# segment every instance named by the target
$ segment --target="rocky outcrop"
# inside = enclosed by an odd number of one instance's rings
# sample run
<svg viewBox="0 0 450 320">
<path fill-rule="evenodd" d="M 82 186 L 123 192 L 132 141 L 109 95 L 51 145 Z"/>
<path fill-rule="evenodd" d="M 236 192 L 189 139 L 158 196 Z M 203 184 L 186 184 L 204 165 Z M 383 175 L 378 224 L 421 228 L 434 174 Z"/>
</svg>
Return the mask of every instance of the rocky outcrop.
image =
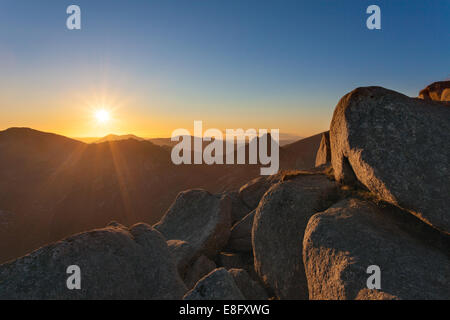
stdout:
<svg viewBox="0 0 450 320">
<path fill-rule="evenodd" d="M 444 102 L 449 101 L 450 103 L 450 81 L 438 81 L 440 82 L 435 82 L 420 91 L 419 96 L 419 98 L 426 100 L 442 101 Z"/>
<path fill-rule="evenodd" d="M 444 101 L 450 94 L 448 84 L 437 83 L 420 92 L 423 99 L 412 98 L 378 87 L 359 88 L 343 97 L 336 108 L 329 131 L 289 145 L 280 154 L 281 163 L 304 168 L 305 158 L 312 168 L 307 171 L 281 171 L 275 175 L 256 178 L 234 192 L 236 187 L 226 175 L 219 178 L 221 195 L 214 195 L 202 189 L 187 190 L 179 194 L 160 222 L 153 227 L 141 223 L 130 228 L 113 221 L 105 228 L 82 233 L 44 247 L 24 257 L 0 266 L 0 299 L 178 299 L 184 296 L 185 300 L 249 299 L 253 300 L 278 299 L 357 299 L 369 300 L 414 299 L 450 299 L 450 214 L 450 150 L 449 146 L 450 110 Z M 16 231 L 11 226 L 15 220 L 28 222 L 30 230 L 37 227 L 34 223 L 0 211 L 0 236 L 8 241 Z M 81 290 L 68 290 L 66 267 L 74 265 L 81 267 Z M 379 266 L 381 270 L 381 289 L 367 288 L 369 266 Z M 155 199 L 170 198 L 188 183 L 152 194 Z M 182 178 L 200 177 L 192 183 L 210 189 L 193 167 Z M 127 216 L 134 216 L 137 207 L 143 208 L 142 202 L 127 201 Z M 122 219 L 123 207 L 111 202 L 107 207 L 119 210 L 115 217 L 128 225 L 130 221 Z M 71 209 L 69 221 L 78 221 L 80 209 L 78 205 Z M 9 247 L 9 242 L 0 241 L 0 253 Z M 165 178 L 161 176 L 152 182 L 158 187 Z M 53 223 L 56 216 L 52 215 L 44 224 Z M 108 210 L 101 210 L 98 215 L 109 216 Z M 103 181 L 96 188 L 109 185 Z M 251 167 L 241 167 L 244 173 Z M 104 146 L 110 153 L 110 144 Z M 62 224 L 55 222 L 54 229 Z"/>
<path fill-rule="evenodd" d="M 450 103 L 450 88 L 447 88 L 443 90 L 441 96 L 441 101 L 444 101 L 448 103 L 446 104 Z"/>
<path fill-rule="evenodd" d="M 167 243 L 169 249 L 175 261 L 178 270 L 181 277 L 183 277 L 186 272 L 186 270 L 193 262 L 197 258 L 198 254 L 192 246 L 188 242 L 180 240 L 168 240 Z"/>
<path fill-rule="evenodd" d="M 248 273 L 243 269 L 230 269 L 228 272 L 232 275 L 236 284 L 242 293 L 244 297 L 248 300 L 266 300 L 269 298 L 263 287 L 256 281 L 252 280 Z"/>
<path fill-rule="evenodd" d="M 143 224 L 137 224 L 129 229 L 118 225 L 79 234 L 44 247 L 12 262 L 0 266 L 0 299 L 180 299 L 186 291 L 185 287 L 178 274 L 176 267 L 163 236 L 150 226 Z M 70 275 L 65 272 L 72 265 L 79 266 L 81 273 L 81 290 L 69 290 L 65 284 Z"/>
<path fill-rule="evenodd" d="M 177 239 L 189 242 L 196 252 L 212 257 L 216 255 L 227 243 L 230 234 L 231 220 L 231 199 L 227 196 L 215 196 L 204 190 L 198 189 L 181 192 L 177 197 L 160 222 L 154 226 L 158 230 L 169 240 Z"/>
<path fill-rule="evenodd" d="M 216 269 L 216 264 L 203 255 L 202 255 L 188 268 L 185 274 L 184 281 L 188 289 L 193 288 L 198 281 L 213 270 Z"/>
<path fill-rule="evenodd" d="M 329 131 L 322 133 L 322 137 L 320 145 L 316 155 L 315 166 L 317 167 L 331 163 L 331 153 L 330 140 Z"/>
<path fill-rule="evenodd" d="M 405 209 L 427 223 L 447 233 L 450 233 L 450 145 L 450 108 L 437 103 L 410 98 L 399 93 L 379 87 L 357 88 L 342 98 L 335 109 L 330 130 L 332 163 L 336 180 L 345 183 L 358 181 L 379 197 L 384 200 Z"/>
<path fill-rule="evenodd" d="M 252 247 L 252 242 L 251 238 L 253 222 L 256 211 L 257 210 L 253 210 L 240 221 L 238 222 L 232 227 L 229 240 L 226 248 L 234 252 L 252 252 L 253 248 Z"/>
<path fill-rule="evenodd" d="M 213 271 L 200 280 L 193 289 L 188 292 L 184 297 L 184 300 L 243 300 L 245 299 L 243 295 L 237 286 L 234 280 L 232 275 L 228 273 L 226 269 L 220 268 Z"/>
<path fill-rule="evenodd" d="M 450 257 L 433 246 L 426 244 L 426 239 L 419 239 L 398 226 L 398 222 L 388 209 L 382 209 L 366 201 L 354 199 L 348 199 L 338 203 L 324 212 L 316 214 L 310 219 L 305 234 L 303 245 L 303 257 L 308 283 L 310 299 L 450 299 L 450 294 L 448 290 L 450 283 Z M 372 265 L 377 265 L 381 271 L 381 290 L 367 290 L 367 280 L 371 274 L 367 274 L 367 268 Z"/>
<path fill-rule="evenodd" d="M 308 299 L 308 293 L 306 279 L 302 259 L 302 242 L 304 231 L 309 219 L 313 214 L 329 207 L 336 193 L 336 185 L 323 175 L 309 174 L 300 174 L 273 186 L 264 196 L 256 212 L 252 233 L 252 239 L 254 254 L 254 261 L 255 269 L 265 284 L 274 291 L 279 299 Z"/>
</svg>

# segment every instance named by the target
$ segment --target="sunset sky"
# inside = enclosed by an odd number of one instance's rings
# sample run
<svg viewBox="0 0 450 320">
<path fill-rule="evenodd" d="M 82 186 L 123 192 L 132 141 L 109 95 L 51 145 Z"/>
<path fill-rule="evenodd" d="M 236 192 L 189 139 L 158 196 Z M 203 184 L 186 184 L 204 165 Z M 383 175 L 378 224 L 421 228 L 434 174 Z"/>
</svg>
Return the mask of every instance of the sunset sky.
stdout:
<svg viewBox="0 0 450 320">
<path fill-rule="evenodd" d="M 429 83 L 450 77 L 450 0 L 416 1 L 312 1 L 290 0 L 265 1 L 253 0 L 151 0 L 145 1 L 65 0 L 0 0 L 0 130 L 15 126 L 24 126 L 74 137 L 89 137 L 130 133 L 145 137 L 167 137 L 177 128 L 193 129 L 193 120 L 203 120 L 204 128 L 279 128 L 281 132 L 308 136 L 328 129 L 334 107 L 341 96 L 358 86 L 379 85 L 413 96 Z M 82 12 L 82 29 L 71 31 L 66 28 L 66 8 L 71 4 L 80 5 Z M 369 31 L 366 27 L 366 7 L 375 3 L 381 7 L 382 30 Z M 111 118 L 101 122 L 95 115 L 100 108 L 109 111 Z"/>
</svg>

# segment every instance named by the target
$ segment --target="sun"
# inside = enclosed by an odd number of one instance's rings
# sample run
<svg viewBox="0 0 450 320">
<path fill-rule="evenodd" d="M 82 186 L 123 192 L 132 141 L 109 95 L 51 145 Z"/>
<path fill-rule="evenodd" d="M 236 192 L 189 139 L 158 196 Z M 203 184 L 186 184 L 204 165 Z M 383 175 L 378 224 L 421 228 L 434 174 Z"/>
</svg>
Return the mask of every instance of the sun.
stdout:
<svg viewBox="0 0 450 320">
<path fill-rule="evenodd" d="M 98 109 L 100 110 L 96 110 L 94 114 L 96 121 L 100 124 L 105 124 L 109 122 L 111 118 L 110 114 L 107 110 L 103 109 Z"/>
</svg>

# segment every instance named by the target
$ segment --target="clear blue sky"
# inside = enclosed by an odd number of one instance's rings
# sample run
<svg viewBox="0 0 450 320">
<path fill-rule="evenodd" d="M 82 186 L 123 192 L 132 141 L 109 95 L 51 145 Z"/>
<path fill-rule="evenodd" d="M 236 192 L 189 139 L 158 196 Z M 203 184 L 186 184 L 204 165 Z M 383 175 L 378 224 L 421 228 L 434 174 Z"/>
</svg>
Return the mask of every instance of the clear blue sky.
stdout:
<svg viewBox="0 0 450 320">
<path fill-rule="evenodd" d="M 0 0 L 0 129 L 15 125 L 24 125 L 74 136 L 101 134 L 111 131 L 118 133 L 130 132 L 146 136 L 167 135 L 179 126 L 191 128 L 193 119 L 205 120 L 208 127 L 231 128 L 241 127 L 274 128 L 304 136 L 326 130 L 338 98 L 357 86 L 380 85 L 414 96 L 427 84 L 450 77 L 450 0 L 332 1 L 270 0 L 138 0 L 134 1 L 92 0 Z M 108 128 L 91 128 L 85 113 L 97 99 L 105 100 L 122 120 Z M 66 30 L 66 7 L 71 4 L 80 5 L 82 12 L 82 31 Z M 371 31 L 366 28 L 366 9 L 371 3 L 381 6 L 382 30 Z"/>
</svg>

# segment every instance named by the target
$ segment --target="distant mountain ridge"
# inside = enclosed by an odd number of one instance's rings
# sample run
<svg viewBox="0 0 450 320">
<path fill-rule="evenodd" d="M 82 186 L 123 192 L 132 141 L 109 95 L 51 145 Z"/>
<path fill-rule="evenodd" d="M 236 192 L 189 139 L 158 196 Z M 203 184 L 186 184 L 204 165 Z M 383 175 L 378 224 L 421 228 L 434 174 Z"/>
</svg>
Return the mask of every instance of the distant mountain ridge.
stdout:
<svg viewBox="0 0 450 320">
<path fill-rule="evenodd" d="M 46 243 L 60 239 L 67 235 L 102 226 L 112 220 L 116 220 L 127 225 L 140 221 L 154 223 L 162 216 L 178 192 L 192 188 L 203 188 L 215 193 L 236 189 L 260 174 L 260 165 L 185 165 L 177 166 L 172 163 L 170 156 L 171 149 L 166 146 L 159 146 L 147 140 L 131 138 L 89 144 L 59 135 L 43 132 L 28 128 L 11 128 L 0 132 L 0 210 L 12 213 L 14 225 L 8 232 L 0 235 L 0 261 L 18 256 Z M 280 148 L 280 159 L 288 159 L 287 163 L 304 163 L 314 167 L 314 162 L 290 159 L 284 148 Z M 315 154 L 320 140 L 310 151 Z M 298 153 L 303 156 L 307 151 Z"/>
<path fill-rule="evenodd" d="M 72 138 L 85 143 L 100 143 L 110 141 L 119 141 L 123 140 L 134 139 L 140 141 L 144 141 L 146 140 L 160 146 L 168 146 L 172 147 L 178 143 L 177 141 L 172 141 L 170 137 L 166 138 L 148 138 L 148 139 L 137 136 L 133 134 L 118 135 L 114 134 L 110 134 L 102 138 L 92 137 L 86 137 Z M 303 139 L 303 137 L 291 134 L 287 134 L 281 133 L 279 142 L 280 146 L 283 146 L 294 142 Z"/>
<path fill-rule="evenodd" d="M 105 136 L 100 138 L 96 137 L 79 137 L 73 138 L 73 139 L 86 143 L 90 144 L 91 143 L 99 143 L 111 141 L 120 141 L 124 140 L 133 139 L 140 141 L 145 141 L 146 139 L 137 136 L 133 134 L 118 135 L 116 134 L 109 134 Z"/>
<path fill-rule="evenodd" d="M 120 141 L 124 140 L 133 139 L 140 141 L 145 141 L 146 139 L 138 137 L 138 136 L 132 134 L 122 135 L 120 135 L 110 134 L 96 141 L 95 143 L 99 143 L 111 141 Z"/>
</svg>

